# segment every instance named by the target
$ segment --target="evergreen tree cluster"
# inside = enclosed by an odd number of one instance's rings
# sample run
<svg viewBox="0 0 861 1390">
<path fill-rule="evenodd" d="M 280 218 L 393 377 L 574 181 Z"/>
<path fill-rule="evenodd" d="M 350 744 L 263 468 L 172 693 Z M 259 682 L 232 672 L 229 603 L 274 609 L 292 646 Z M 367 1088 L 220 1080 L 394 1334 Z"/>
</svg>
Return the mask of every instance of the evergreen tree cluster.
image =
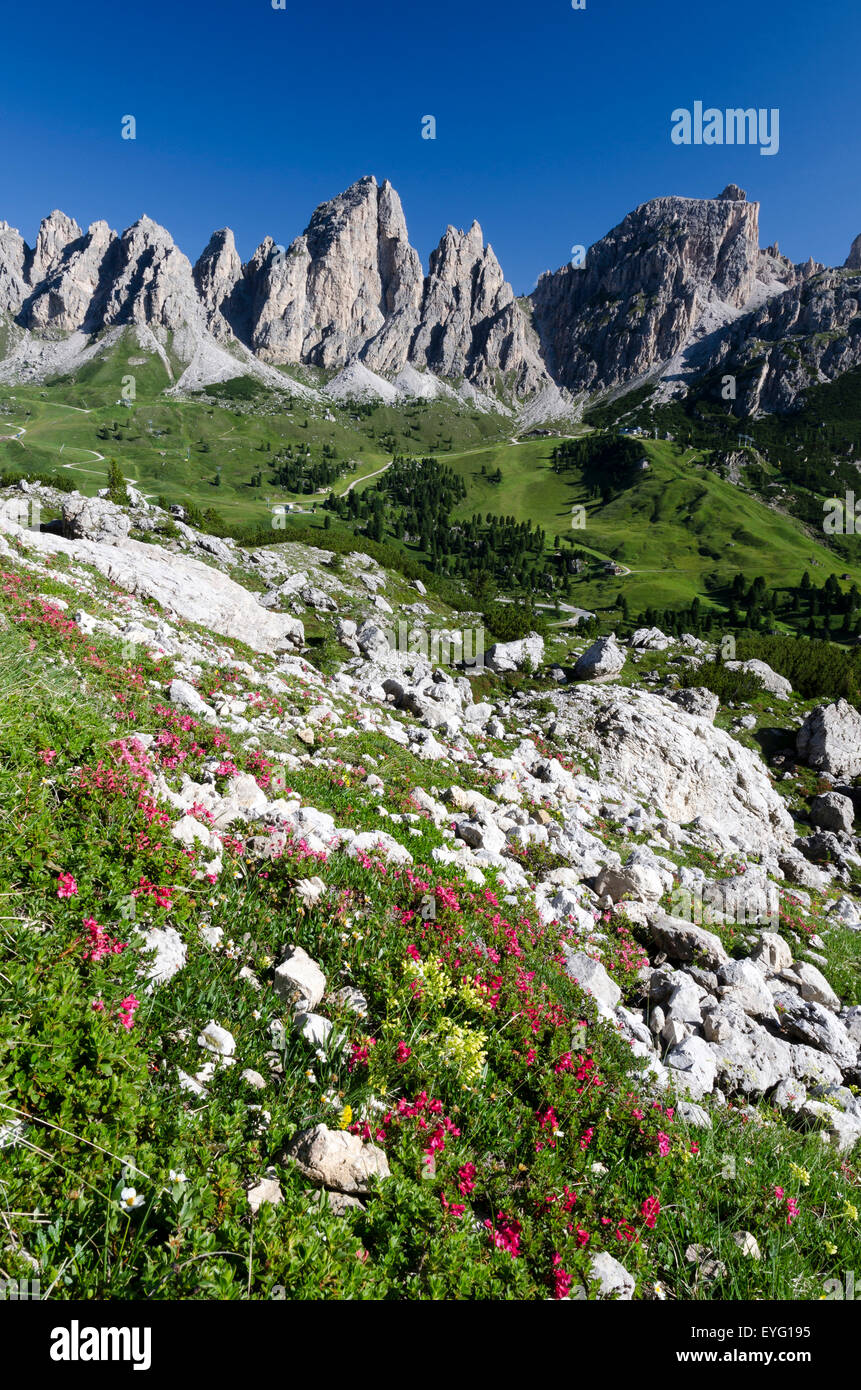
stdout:
<svg viewBox="0 0 861 1390">
<path fill-rule="evenodd" d="M 558 473 L 574 470 L 580 471 L 589 496 L 600 499 L 604 505 L 634 482 L 637 469 L 643 458 L 643 447 L 636 439 L 616 433 L 607 432 L 564 441 L 554 448 L 551 455 L 553 472 Z"/>
<path fill-rule="evenodd" d="M 275 455 L 272 461 L 270 479 L 271 484 L 294 494 L 313 494 L 329 486 L 349 470 L 350 465 L 335 458 L 332 446 L 324 445 L 322 458 L 313 458 L 308 452 L 299 452 L 299 446 L 288 445 L 284 450 Z M 260 486 L 260 482 L 252 479 L 252 485 Z M 256 477 L 262 480 L 262 474 L 258 473 Z"/>
<path fill-rule="evenodd" d="M 364 529 L 365 536 L 380 543 L 388 532 L 398 541 L 425 553 L 434 571 L 451 578 L 469 581 L 476 576 L 483 576 L 489 589 L 484 598 L 490 599 L 498 587 L 506 592 L 555 594 L 568 591 L 570 556 L 547 552 L 547 537 L 541 526 L 489 513 L 455 521 L 451 515 L 467 496 L 464 480 L 449 467 L 430 457 L 415 461 L 398 456 L 374 486 L 327 499 L 326 508 L 348 523 Z"/>
</svg>

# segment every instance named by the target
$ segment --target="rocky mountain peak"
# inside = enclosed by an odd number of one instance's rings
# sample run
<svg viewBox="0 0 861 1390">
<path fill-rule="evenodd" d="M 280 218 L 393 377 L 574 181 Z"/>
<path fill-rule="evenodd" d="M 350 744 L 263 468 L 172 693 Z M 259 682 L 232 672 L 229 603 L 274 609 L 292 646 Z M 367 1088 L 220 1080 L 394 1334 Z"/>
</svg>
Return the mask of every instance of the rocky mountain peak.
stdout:
<svg viewBox="0 0 861 1390">
<path fill-rule="evenodd" d="M 176 246 L 165 228 L 145 214 L 112 243 L 104 269 L 104 273 L 87 327 L 134 322 L 168 330 L 204 325 L 203 309 L 197 295 L 191 265 L 188 259 Z"/>
<path fill-rule="evenodd" d="M 193 268 L 194 283 L 204 307 L 210 332 L 218 339 L 228 337 L 232 331 L 241 336 L 241 315 L 237 301 L 237 288 L 243 282 L 243 267 L 235 245 L 234 234 L 230 228 L 223 228 L 213 233 L 206 247 Z"/>
<path fill-rule="evenodd" d="M 533 295 L 534 315 L 546 360 L 557 381 L 573 390 L 617 386 L 658 370 L 690 340 L 709 305 L 721 316 L 731 315 L 747 302 L 755 286 L 759 255 L 758 232 L 759 205 L 739 198 L 695 199 L 671 196 L 657 198 L 640 206 L 590 249 L 584 267 L 567 266 L 540 279 Z M 741 192 L 730 184 L 728 192 Z"/>
<path fill-rule="evenodd" d="M 399 196 L 387 181 L 379 188 L 373 176 L 365 176 L 335 198 L 317 208 L 305 232 L 283 253 L 257 261 L 252 319 L 252 346 L 266 361 L 307 362 L 324 367 L 340 367 L 358 355 L 378 369 L 398 370 L 405 362 L 421 295 L 422 271 L 418 255 L 410 245 Z"/>
<path fill-rule="evenodd" d="M 32 255 L 28 278 L 32 285 L 39 285 L 55 271 L 67 255 L 71 245 L 83 235 L 75 220 L 55 208 L 53 212 L 43 218 L 39 225 L 39 233 L 36 237 L 36 248 Z"/>
<path fill-rule="evenodd" d="M 491 246 L 485 246 L 480 225 L 475 220 L 467 233 L 449 226 L 430 258 L 429 272 L 424 284 L 420 322 L 410 353 L 412 362 L 448 377 L 466 376 L 482 387 L 494 387 L 497 376 L 513 369 L 521 379 L 539 372 L 545 377 L 535 345 L 527 344 L 527 326 Z"/>
<path fill-rule="evenodd" d="M 82 235 L 82 230 L 76 221 L 59 210 L 54 210 L 41 222 L 30 268 L 30 283 L 35 286 L 50 276 L 59 266 L 71 244 L 78 240 Z"/>
<path fill-rule="evenodd" d="M 75 220 L 57 209 L 43 219 L 33 251 L 9 223 L 0 223 L 0 309 L 28 331 L 93 331 L 130 322 L 174 333 L 174 355 L 226 364 L 213 349 L 234 339 L 263 363 L 297 364 L 398 378 L 409 367 L 507 396 L 535 395 L 536 410 L 568 409 L 558 390 L 607 390 L 661 377 L 670 391 L 682 390 L 706 368 L 744 357 L 745 342 L 765 340 L 790 328 L 805 341 L 806 360 L 828 379 L 855 364 L 855 341 L 840 331 L 853 318 L 852 281 L 811 260 L 794 266 L 774 245 L 759 250 L 758 207 L 735 182 L 713 198 L 658 197 L 639 206 L 589 249 L 585 263 L 542 274 L 524 312 L 477 220 L 465 230 L 449 224 L 430 258 L 427 273 L 410 241 L 401 201 L 391 182 L 366 175 L 315 210 L 304 232 L 287 246 L 266 236 L 244 266 L 229 227 L 215 232 L 192 268 L 165 228 L 145 213 L 119 237 L 101 220 L 83 232 Z M 751 409 L 787 408 L 810 376 L 805 366 L 787 372 L 783 363 L 765 373 L 750 399 Z M 861 235 L 853 241 L 844 269 L 861 270 Z M 781 371 L 783 386 L 777 396 L 771 384 Z"/>
<path fill-rule="evenodd" d="M 20 317 L 29 329 L 55 329 L 73 331 L 84 326 L 109 264 L 108 252 L 117 235 L 104 220 L 92 223 L 86 234 L 80 234 L 68 243 L 57 266 L 39 283 L 22 308 Z"/>
</svg>

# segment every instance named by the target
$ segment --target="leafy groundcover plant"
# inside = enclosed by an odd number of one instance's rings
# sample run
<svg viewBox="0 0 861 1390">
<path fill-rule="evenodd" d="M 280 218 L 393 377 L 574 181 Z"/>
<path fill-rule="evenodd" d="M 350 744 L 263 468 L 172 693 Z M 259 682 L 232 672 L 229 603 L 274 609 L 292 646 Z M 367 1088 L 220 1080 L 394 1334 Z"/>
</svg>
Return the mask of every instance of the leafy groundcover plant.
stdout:
<svg viewBox="0 0 861 1390">
<path fill-rule="evenodd" d="M 268 788 L 277 771 L 266 755 L 165 702 L 171 662 L 125 661 L 117 643 L 84 635 L 55 600 L 75 592 L 58 579 L 54 593 L 12 566 L 0 578 L 4 624 L 0 636 L 0 944 L 0 1138 L 1 1264 L 7 1277 L 26 1277 L 38 1260 L 42 1289 L 56 1299 L 542 1299 L 595 1296 L 591 1257 L 604 1250 L 622 1262 L 647 1300 L 818 1297 L 828 1273 L 850 1267 L 857 1247 L 856 1171 L 814 1136 L 791 1132 L 775 1110 L 731 1104 L 711 1111 L 711 1128 L 687 1125 L 672 1094 L 655 1094 L 640 1059 L 563 968 L 562 944 L 575 933 L 539 922 L 528 900 L 507 901 L 491 875 L 478 887 L 432 859 L 439 835 L 411 798 L 422 769 L 376 736 L 358 736 L 333 764 L 287 774 L 287 788 L 344 824 L 379 824 L 365 762 L 376 758 L 388 806 L 413 815 L 409 867 L 374 853 L 318 852 L 289 835 L 280 854 L 262 855 L 235 830 L 223 836 L 221 874 L 201 874 L 198 853 L 170 836 L 171 815 L 157 789 L 214 762 L 219 787 L 240 770 Z M 285 1155 L 293 1136 L 319 1123 L 357 1135 L 383 1150 L 391 1174 L 339 1216 Z M 332 1032 L 319 1044 L 298 1035 L 274 985 L 273 968 L 287 946 L 301 946 L 325 972 Z M 630 996 L 644 956 L 621 919 L 603 962 Z M 147 981 L 154 934 L 173 932 L 187 948 L 184 967 L 163 985 Z M 212 1050 L 213 1024 L 231 1036 L 229 1055 Z M 753 1235 L 759 1259 L 732 1237 L 740 1230 Z M 248 1201 L 264 1181 L 271 1200 Z"/>
</svg>

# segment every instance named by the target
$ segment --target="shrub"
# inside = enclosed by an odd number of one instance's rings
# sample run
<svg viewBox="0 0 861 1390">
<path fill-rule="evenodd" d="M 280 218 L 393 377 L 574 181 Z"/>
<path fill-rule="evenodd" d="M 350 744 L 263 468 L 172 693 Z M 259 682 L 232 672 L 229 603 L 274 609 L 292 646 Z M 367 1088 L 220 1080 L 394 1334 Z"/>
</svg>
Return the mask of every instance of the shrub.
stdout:
<svg viewBox="0 0 861 1390">
<path fill-rule="evenodd" d="M 781 635 L 743 637 L 737 644 L 737 655 L 740 660 L 761 659 L 791 682 L 794 689 L 806 699 L 824 697 L 832 699 L 842 697 L 857 701 L 861 688 L 861 648 L 848 651 L 822 639 L 798 638 Z"/>
<path fill-rule="evenodd" d="M 729 670 L 719 662 L 706 662 L 696 668 L 691 668 L 685 671 L 680 678 L 681 688 L 703 687 L 708 689 L 718 696 L 722 704 L 732 702 L 736 703 L 750 700 L 763 693 L 763 684 L 753 673 L 743 670 Z"/>
</svg>

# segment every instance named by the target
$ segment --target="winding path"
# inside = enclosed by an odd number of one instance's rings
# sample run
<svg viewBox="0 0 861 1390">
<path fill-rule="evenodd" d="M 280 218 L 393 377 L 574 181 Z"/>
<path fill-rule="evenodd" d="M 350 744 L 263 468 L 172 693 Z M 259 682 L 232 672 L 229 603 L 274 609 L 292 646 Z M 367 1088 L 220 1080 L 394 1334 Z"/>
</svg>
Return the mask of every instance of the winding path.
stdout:
<svg viewBox="0 0 861 1390">
<path fill-rule="evenodd" d="M 341 496 L 346 496 L 358 483 L 367 481 L 372 478 L 378 476 L 386 471 L 390 468 L 394 460 L 393 459 L 379 469 L 362 477 L 353 480 L 345 489 Z"/>
</svg>

